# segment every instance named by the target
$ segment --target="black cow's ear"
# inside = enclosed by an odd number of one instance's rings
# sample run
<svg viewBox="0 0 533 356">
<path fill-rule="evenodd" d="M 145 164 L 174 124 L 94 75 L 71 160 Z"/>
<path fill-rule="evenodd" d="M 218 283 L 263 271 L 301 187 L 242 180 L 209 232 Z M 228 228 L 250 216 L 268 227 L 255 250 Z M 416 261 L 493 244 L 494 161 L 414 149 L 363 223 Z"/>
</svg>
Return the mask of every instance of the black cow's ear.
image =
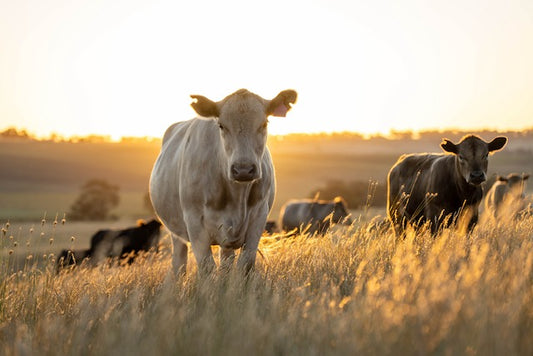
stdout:
<svg viewBox="0 0 533 356">
<path fill-rule="evenodd" d="M 191 95 L 191 98 L 196 100 L 191 103 L 192 108 L 201 116 L 206 118 L 211 117 L 219 117 L 219 110 L 216 102 L 214 102 L 207 98 L 203 96 L 199 95 Z"/>
<path fill-rule="evenodd" d="M 443 150 L 450 153 L 457 154 L 458 152 L 457 145 L 447 139 L 443 139 L 443 140 L 440 145 Z"/>
<path fill-rule="evenodd" d="M 297 92 L 293 90 L 284 90 L 278 94 L 275 98 L 269 101 L 266 108 L 266 112 L 267 116 L 285 117 L 287 112 L 291 109 L 291 104 L 295 104 L 297 97 Z"/>
<path fill-rule="evenodd" d="M 507 138 L 503 136 L 499 136 L 501 137 L 497 137 L 494 139 L 489 143 L 488 144 L 488 148 L 489 152 L 497 151 L 501 149 L 505 146 L 507 142 Z"/>
<path fill-rule="evenodd" d="M 137 222 L 137 227 L 140 227 L 145 225 L 146 224 L 144 220 L 142 219 L 138 219 Z"/>
<path fill-rule="evenodd" d="M 347 204 L 344 198 L 340 196 L 336 196 L 334 199 L 334 204 L 335 202 L 336 206 L 347 206 Z"/>
</svg>

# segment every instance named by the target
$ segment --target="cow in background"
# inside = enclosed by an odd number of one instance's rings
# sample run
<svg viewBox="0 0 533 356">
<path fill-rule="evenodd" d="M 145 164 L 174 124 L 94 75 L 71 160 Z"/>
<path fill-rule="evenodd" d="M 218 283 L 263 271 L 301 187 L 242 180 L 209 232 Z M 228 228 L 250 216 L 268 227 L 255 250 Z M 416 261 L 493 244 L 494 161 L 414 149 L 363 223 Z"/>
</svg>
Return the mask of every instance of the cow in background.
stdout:
<svg viewBox="0 0 533 356">
<path fill-rule="evenodd" d="M 402 236 L 407 224 L 429 223 L 432 233 L 436 233 L 441 228 L 460 221 L 462 227 L 470 231 L 478 219 L 478 208 L 483 196 L 481 185 L 486 179 L 489 154 L 502 149 L 507 142 L 507 137 L 498 137 L 487 143 L 476 135 L 466 135 L 456 144 L 447 139 L 442 140 L 441 147 L 447 154 L 430 153 L 402 155 L 389 172 L 387 182 L 388 190 L 387 213 L 397 236 Z"/>
<path fill-rule="evenodd" d="M 162 224 L 158 221 L 154 219 L 146 223 L 143 220 L 139 221 L 137 226 L 120 230 L 113 230 L 107 229 L 98 231 L 91 237 L 90 248 L 86 250 L 62 250 L 58 257 L 58 266 L 65 266 L 79 264 L 86 259 L 90 259 L 92 266 L 107 259 L 115 257 L 127 259 L 129 263 L 133 262 L 136 254 L 141 251 L 148 251 L 153 248 L 157 248 L 160 240 L 160 228 Z"/>
<path fill-rule="evenodd" d="M 94 234 L 91 240 L 91 246 L 89 252 L 89 256 L 97 262 L 101 261 L 109 257 L 122 257 L 142 251 L 148 251 L 153 247 L 157 247 L 160 239 L 160 228 L 162 224 L 157 219 L 153 219 L 147 223 L 143 221 L 139 221 L 137 226 L 121 230 L 101 230 Z M 130 263 L 134 257 L 133 254 Z"/>
<path fill-rule="evenodd" d="M 78 250 L 63 249 L 58 256 L 57 260 L 57 264 L 58 272 L 62 268 L 76 265 L 80 265 L 83 261 L 88 260 L 89 256 L 89 249 L 76 249 Z"/>
<path fill-rule="evenodd" d="M 512 173 L 504 177 L 498 176 L 496 181 L 489 190 L 486 195 L 485 202 L 485 214 L 495 221 L 508 221 L 517 217 L 526 207 L 525 194 L 524 195 L 526 181 L 529 177 L 529 174 L 522 174 Z"/>
<path fill-rule="evenodd" d="M 341 197 L 337 197 L 332 200 L 304 199 L 290 200 L 281 208 L 279 225 L 283 231 L 290 231 L 295 230 L 299 232 L 306 232 L 310 234 L 323 234 L 334 224 L 341 223 L 349 226 L 352 222 L 348 215 L 350 215 L 345 200 Z"/>
</svg>

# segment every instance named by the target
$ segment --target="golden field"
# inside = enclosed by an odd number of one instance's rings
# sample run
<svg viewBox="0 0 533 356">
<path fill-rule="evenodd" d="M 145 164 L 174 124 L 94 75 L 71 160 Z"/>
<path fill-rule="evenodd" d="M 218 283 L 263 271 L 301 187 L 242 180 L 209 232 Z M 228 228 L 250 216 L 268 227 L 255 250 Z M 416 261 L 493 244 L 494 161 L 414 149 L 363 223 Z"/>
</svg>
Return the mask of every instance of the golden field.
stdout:
<svg viewBox="0 0 533 356">
<path fill-rule="evenodd" d="M 238 270 L 218 271 L 206 276 L 197 275 L 195 259 L 190 255 L 187 276 L 176 277 L 169 273 L 170 263 L 168 251 L 148 255 L 129 266 L 104 265 L 93 268 L 82 267 L 56 275 L 48 234 L 64 235 L 69 223 L 55 225 L 51 220 L 43 225 L 47 247 L 35 247 L 27 232 L 13 237 L 12 226 L 4 226 L 3 249 L 24 248 L 35 251 L 22 270 L 12 274 L 9 255 L 3 256 L 0 274 L 0 348 L 5 355 L 109 354 L 244 355 L 333 355 L 362 354 L 397 355 L 401 354 L 470 355 L 532 355 L 533 349 L 533 218 L 529 217 L 507 226 L 479 225 L 470 236 L 457 235 L 453 230 L 445 230 L 435 238 L 425 231 L 409 234 L 405 240 L 398 241 L 390 231 L 380 231 L 359 220 L 350 228 L 337 228 L 320 238 L 301 235 L 291 238 L 263 237 L 256 269 L 244 277 Z"/>
<path fill-rule="evenodd" d="M 0 355 L 53 355 L 64 354 L 97 355 L 353 355 L 533 355 L 533 217 L 527 216 L 511 223 L 498 225 L 484 220 L 468 237 L 447 229 L 434 238 L 427 231 L 410 232 L 405 240 L 397 240 L 390 230 L 377 229 L 370 222 L 375 215 L 385 215 L 382 204 L 352 211 L 356 222 L 350 227 L 336 227 L 322 237 L 299 235 L 289 238 L 263 236 L 255 269 L 247 277 L 235 269 L 199 276 L 191 253 L 186 276 L 175 276 L 170 273 L 169 241 L 165 238 L 160 254 L 150 253 L 130 265 L 107 264 L 56 273 L 55 258 L 62 248 L 87 248 L 92 234 L 101 228 L 122 228 L 134 224 L 136 218 L 148 218 L 151 213 L 142 207 L 150 170 L 159 149 L 159 143 L 87 143 L 12 141 L 0 144 Z M 439 151 L 440 137 L 459 138 L 463 133 L 429 133 L 416 139 L 410 137 L 365 139 L 348 135 L 272 138 L 269 143 L 274 159 L 279 190 L 271 217 L 275 218 L 285 199 L 306 197 L 329 180 L 384 182 L 388 169 L 402 152 Z M 121 187 L 121 205 L 113 212 L 119 220 L 95 222 L 62 221 L 85 179 L 102 178 Z M 489 175 L 533 171 L 532 133 L 510 133 L 509 147 L 490 157 Z M 484 139 L 491 139 L 496 133 L 483 133 Z"/>
</svg>

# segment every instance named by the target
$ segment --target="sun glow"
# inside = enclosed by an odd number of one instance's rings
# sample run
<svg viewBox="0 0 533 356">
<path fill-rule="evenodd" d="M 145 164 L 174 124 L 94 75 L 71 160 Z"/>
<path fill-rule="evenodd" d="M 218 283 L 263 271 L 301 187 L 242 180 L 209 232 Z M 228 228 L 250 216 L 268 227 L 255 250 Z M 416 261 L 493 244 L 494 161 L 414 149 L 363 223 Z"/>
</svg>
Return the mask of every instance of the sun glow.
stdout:
<svg viewBox="0 0 533 356">
<path fill-rule="evenodd" d="M 8 2 L 0 14 L 0 32 L 11 35 L 1 40 L 4 55 L 0 57 L 0 129 L 10 126 L 23 127 L 43 137 L 53 132 L 66 136 L 95 134 L 121 136 L 161 136 L 171 123 L 193 118 L 189 94 L 200 94 L 217 101 L 240 88 L 246 88 L 268 99 L 287 88 L 298 90 L 299 100 L 286 118 L 272 118 L 270 128 L 272 134 L 353 131 L 367 134 L 403 130 L 462 128 L 519 129 L 530 126 L 533 113 L 533 41 L 532 4 L 476 2 L 461 5 L 461 12 L 456 4 L 441 0 L 429 3 L 384 1 L 372 3 L 318 0 L 304 3 L 276 0 L 260 5 L 242 0 L 179 2 L 161 0 L 153 3 L 120 0 L 110 7 L 99 1 L 72 2 L 54 0 L 27 6 L 22 2 Z"/>
</svg>

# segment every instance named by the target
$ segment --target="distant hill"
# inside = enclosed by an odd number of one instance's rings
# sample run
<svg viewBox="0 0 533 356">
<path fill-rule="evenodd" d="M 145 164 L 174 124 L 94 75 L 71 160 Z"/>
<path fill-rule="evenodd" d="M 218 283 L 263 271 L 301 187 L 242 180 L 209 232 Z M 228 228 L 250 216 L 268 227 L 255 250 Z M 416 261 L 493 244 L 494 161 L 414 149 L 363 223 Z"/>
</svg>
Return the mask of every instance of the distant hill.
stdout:
<svg viewBox="0 0 533 356">
<path fill-rule="evenodd" d="M 5 138 L 0 140 L 0 206 L 4 196 L 16 194 L 27 198 L 29 194 L 45 194 L 49 199 L 53 199 L 53 193 L 75 195 L 84 182 L 92 178 L 101 178 L 119 186 L 122 193 L 133 193 L 141 197 L 147 192 L 150 172 L 160 149 L 160 141 L 127 140 L 121 143 L 101 142 L 62 142 L 38 141 L 27 138 Z M 290 198 L 308 197 L 319 187 L 330 181 L 360 182 L 376 181 L 380 184 L 384 184 L 389 169 L 401 153 L 416 152 L 440 152 L 440 140 L 445 137 L 458 141 L 466 132 L 430 132 L 420 134 L 414 139 L 411 134 L 396 134 L 392 138 L 378 137 L 367 139 L 352 133 L 338 134 L 271 136 L 268 143 L 274 159 L 278 187 L 273 217 L 284 202 Z M 491 157 L 488 173 L 533 172 L 533 131 L 499 133 L 485 130 L 479 134 L 486 140 L 503 134 L 509 137 L 509 144 L 504 150 Z M 22 203 L 16 206 L 4 206 L 0 208 L 4 212 L 13 209 L 24 210 L 26 205 Z M 136 198 L 142 211 L 142 200 Z M 62 203 L 66 212 L 69 204 Z M 45 206 L 36 209 L 47 210 Z M 11 199 L 9 204 L 15 205 Z"/>
<path fill-rule="evenodd" d="M 54 191 L 63 192 L 77 189 L 87 180 L 94 177 L 103 178 L 117 184 L 125 191 L 147 190 L 148 179 L 151 168 L 157 156 L 160 147 L 159 143 L 78 143 L 27 141 L 2 141 L 0 147 L 0 192 L 27 191 Z"/>
</svg>

